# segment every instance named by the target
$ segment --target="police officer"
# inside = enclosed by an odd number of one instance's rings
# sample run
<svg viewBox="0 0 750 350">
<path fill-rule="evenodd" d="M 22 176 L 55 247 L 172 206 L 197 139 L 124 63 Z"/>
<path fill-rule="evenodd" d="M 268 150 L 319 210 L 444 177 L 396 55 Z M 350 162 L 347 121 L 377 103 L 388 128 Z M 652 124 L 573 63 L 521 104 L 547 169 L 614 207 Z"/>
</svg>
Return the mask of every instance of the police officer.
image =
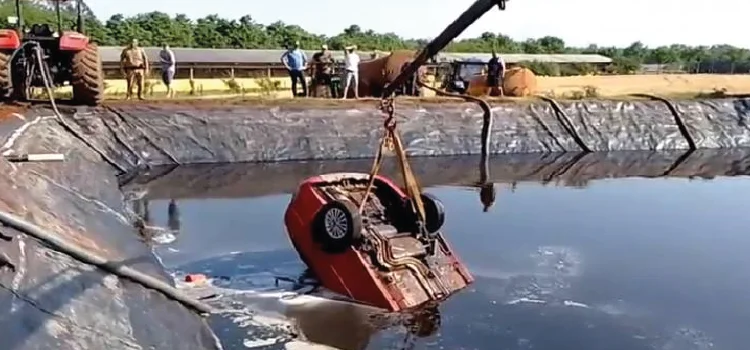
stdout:
<svg viewBox="0 0 750 350">
<path fill-rule="evenodd" d="M 336 90 L 332 82 L 333 66 L 334 60 L 331 53 L 325 44 L 321 46 L 321 51 L 314 54 L 312 59 L 314 64 L 313 63 L 314 72 L 313 70 L 314 85 L 317 87 L 312 91 L 317 92 L 318 85 L 324 85 L 329 88 L 331 98 L 336 98 Z M 315 97 L 320 97 L 316 95 Z"/>
<path fill-rule="evenodd" d="M 139 47 L 139 43 L 137 39 L 133 39 L 130 44 L 121 52 L 120 61 L 121 70 L 127 81 L 127 86 L 126 99 L 129 100 L 132 96 L 133 85 L 137 85 L 137 95 L 138 99 L 143 100 L 143 91 L 146 77 L 150 69 L 148 57 L 143 49 Z"/>
</svg>

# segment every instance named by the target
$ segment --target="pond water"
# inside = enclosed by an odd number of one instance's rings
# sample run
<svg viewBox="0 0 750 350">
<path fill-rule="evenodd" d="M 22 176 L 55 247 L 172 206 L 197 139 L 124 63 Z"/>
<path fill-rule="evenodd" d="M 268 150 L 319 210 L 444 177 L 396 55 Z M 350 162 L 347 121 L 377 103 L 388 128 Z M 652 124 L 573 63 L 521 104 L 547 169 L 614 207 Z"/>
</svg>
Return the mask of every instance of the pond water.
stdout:
<svg viewBox="0 0 750 350">
<path fill-rule="evenodd" d="M 444 233 L 477 279 L 474 284 L 439 306 L 441 324 L 438 334 L 415 340 L 405 335 L 401 326 L 376 331 L 360 324 L 351 307 L 319 312 L 318 323 L 325 323 L 337 339 L 333 345 L 355 349 L 565 349 L 587 350 L 616 349 L 702 350 L 707 349 L 744 349 L 750 341 L 750 270 L 749 237 L 750 217 L 746 212 L 750 190 L 750 179 L 743 176 L 718 176 L 711 180 L 680 178 L 617 178 L 590 180 L 573 188 L 530 181 L 496 182 L 496 203 L 485 212 L 477 189 L 469 186 L 432 186 L 426 189 L 443 200 L 448 214 Z M 150 199 L 149 208 L 154 225 L 180 227 L 175 241 L 155 248 L 166 266 L 175 272 L 202 273 L 217 278 L 216 287 L 225 304 L 240 304 L 271 311 L 272 298 L 246 292 L 280 289 L 273 284 L 274 275 L 296 276 L 304 270 L 284 231 L 282 216 L 290 196 L 285 192 L 245 198 L 240 191 L 215 196 L 205 191 L 197 198 L 175 193 L 178 198 L 170 202 L 168 190 L 154 190 L 159 195 Z M 214 320 L 213 325 L 228 350 L 249 347 L 251 339 L 286 332 L 286 328 L 247 323 L 245 319 L 237 317 Z M 284 348 L 279 344 L 263 348 Z"/>
</svg>

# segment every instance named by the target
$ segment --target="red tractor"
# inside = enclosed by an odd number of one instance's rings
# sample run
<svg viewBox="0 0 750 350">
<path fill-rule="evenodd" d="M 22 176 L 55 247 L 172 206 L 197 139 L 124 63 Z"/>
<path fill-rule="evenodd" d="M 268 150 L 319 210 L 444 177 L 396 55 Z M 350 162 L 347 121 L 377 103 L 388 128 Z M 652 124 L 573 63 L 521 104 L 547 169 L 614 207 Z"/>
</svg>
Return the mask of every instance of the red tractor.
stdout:
<svg viewBox="0 0 750 350">
<path fill-rule="evenodd" d="M 22 7 L 19 0 L 15 0 L 16 17 L 8 21 L 16 27 L 11 29 L 0 29 L 0 99 L 25 101 L 31 99 L 31 88 L 53 88 L 70 84 L 73 91 L 73 103 L 81 105 L 99 105 L 103 99 L 104 89 L 104 77 L 101 59 L 98 48 L 84 33 L 84 20 L 82 14 L 82 0 L 54 0 L 57 17 L 57 29 L 45 24 L 24 25 Z M 74 30 L 65 30 L 62 25 L 61 4 L 68 1 L 76 1 L 77 22 Z"/>
</svg>

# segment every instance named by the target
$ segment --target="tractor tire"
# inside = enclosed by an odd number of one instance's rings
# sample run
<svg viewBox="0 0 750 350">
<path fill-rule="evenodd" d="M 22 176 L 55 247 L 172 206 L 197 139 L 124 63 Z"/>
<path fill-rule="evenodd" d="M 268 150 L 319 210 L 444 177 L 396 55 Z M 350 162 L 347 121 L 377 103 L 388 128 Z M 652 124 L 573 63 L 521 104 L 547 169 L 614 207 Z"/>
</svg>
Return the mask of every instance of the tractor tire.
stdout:
<svg viewBox="0 0 750 350">
<path fill-rule="evenodd" d="M 75 53 L 72 59 L 72 75 L 71 82 L 73 93 L 73 101 L 77 104 L 95 106 L 101 104 L 104 96 L 104 75 L 101 57 L 98 48 L 96 44 L 90 43 L 82 51 Z"/>
<path fill-rule="evenodd" d="M 0 100 L 4 101 L 9 99 L 11 95 L 12 91 L 12 78 L 10 72 L 10 60 L 11 54 L 4 52 L 0 52 Z"/>
</svg>

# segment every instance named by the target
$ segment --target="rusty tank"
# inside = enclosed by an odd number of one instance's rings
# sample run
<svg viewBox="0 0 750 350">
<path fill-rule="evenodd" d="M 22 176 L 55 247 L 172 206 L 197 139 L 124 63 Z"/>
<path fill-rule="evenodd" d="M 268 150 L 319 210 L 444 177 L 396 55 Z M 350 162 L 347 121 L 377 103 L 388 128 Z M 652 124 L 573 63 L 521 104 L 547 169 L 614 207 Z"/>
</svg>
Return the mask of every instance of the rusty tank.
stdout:
<svg viewBox="0 0 750 350">
<path fill-rule="evenodd" d="M 514 67 L 509 69 L 505 72 L 504 76 L 502 89 L 505 96 L 514 97 L 526 97 L 535 94 L 537 89 L 537 79 L 535 74 L 530 69 L 522 67 Z M 487 92 L 491 90 L 487 86 L 487 75 L 483 73 L 469 77 L 468 86 L 466 93 L 471 96 L 487 96 Z"/>
<path fill-rule="evenodd" d="M 362 97 L 380 97 L 385 86 L 394 80 L 399 74 L 405 65 L 413 61 L 417 53 L 416 51 L 406 50 L 398 50 L 390 53 L 389 55 L 361 62 L 359 66 L 360 73 L 359 95 Z M 425 79 L 427 72 L 427 67 L 420 67 L 417 73 L 418 79 Z"/>
</svg>

